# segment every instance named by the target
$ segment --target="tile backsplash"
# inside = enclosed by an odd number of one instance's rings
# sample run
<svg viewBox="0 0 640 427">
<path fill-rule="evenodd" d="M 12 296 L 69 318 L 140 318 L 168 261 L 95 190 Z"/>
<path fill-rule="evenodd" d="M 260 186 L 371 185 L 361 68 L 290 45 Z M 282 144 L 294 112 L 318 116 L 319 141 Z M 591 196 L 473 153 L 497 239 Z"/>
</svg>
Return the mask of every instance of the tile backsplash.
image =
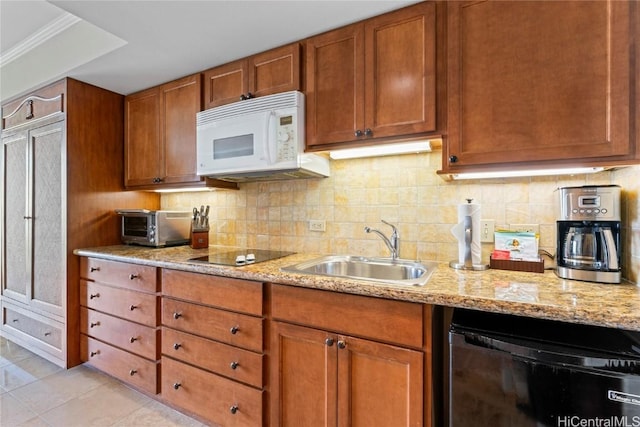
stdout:
<svg viewBox="0 0 640 427">
<path fill-rule="evenodd" d="M 280 181 L 240 184 L 240 190 L 221 190 L 197 193 L 164 193 L 161 198 L 162 209 L 211 205 L 210 220 L 210 244 L 251 247 L 323 254 L 359 254 L 367 256 L 388 256 L 388 250 L 379 237 L 364 232 L 365 225 L 378 229 L 388 235 L 391 228 L 379 222 L 383 219 L 398 226 L 401 240 L 400 257 L 444 261 L 457 260 L 457 242 L 449 230 L 457 221 L 457 205 L 469 197 L 481 205 L 483 219 L 495 219 L 497 227 L 523 223 L 540 225 L 540 247 L 552 253 L 556 251 L 556 220 L 558 205 L 556 189 L 563 186 L 617 184 L 622 187 L 623 237 L 623 277 L 637 284 L 640 276 L 640 202 L 638 196 L 640 189 L 640 165 L 592 175 L 446 182 L 436 175 L 441 163 L 441 152 L 349 160 L 331 161 L 331 177 L 323 179 Z M 309 231 L 309 220 L 322 220 L 326 222 L 326 232 Z M 487 262 L 493 243 L 483 243 L 483 261 Z"/>
</svg>

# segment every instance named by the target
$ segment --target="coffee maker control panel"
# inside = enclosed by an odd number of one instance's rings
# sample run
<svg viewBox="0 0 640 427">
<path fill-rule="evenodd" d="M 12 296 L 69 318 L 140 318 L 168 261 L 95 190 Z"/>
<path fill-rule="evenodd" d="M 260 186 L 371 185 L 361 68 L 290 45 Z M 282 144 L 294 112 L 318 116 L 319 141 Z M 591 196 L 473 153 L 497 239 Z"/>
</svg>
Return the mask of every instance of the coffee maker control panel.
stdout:
<svg viewBox="0 0 640 427">
<path fill-rule="evenodd" d="M 561 193 L 560 214 L 559 220 L 574 221 L 578 220 L 589 221 L 620 221 L 620 187 L 616 185 L 608 185 L 606 186 L 595 186 L 565 187 L 558 189 Z"/>
</svg>

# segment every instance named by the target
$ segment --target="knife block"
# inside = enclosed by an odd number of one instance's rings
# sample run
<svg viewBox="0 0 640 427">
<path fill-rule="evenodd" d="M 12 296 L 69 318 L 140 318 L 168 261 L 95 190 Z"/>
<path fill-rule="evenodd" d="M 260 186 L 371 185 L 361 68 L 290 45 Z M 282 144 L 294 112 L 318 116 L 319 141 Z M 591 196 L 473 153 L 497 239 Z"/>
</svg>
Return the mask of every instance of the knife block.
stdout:
<svg viewBox="0 0 640 427">
<path fill-rule="evenodd" d="M 191 232 L 191 245 L 190 243 L 191 248 L 196 249 L 208 248 L 209 244 L 209 229 L 202 231 L 198 230 L 194 231 L 193 229 Z"/>
</svg>

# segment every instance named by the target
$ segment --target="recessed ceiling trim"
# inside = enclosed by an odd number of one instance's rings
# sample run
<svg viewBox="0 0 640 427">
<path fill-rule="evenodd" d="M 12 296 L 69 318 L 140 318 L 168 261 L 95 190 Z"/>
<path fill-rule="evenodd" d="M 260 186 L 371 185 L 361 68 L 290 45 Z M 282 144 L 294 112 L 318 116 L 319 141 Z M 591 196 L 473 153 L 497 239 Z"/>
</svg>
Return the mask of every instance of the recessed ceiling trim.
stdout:
<svg viewBox="0 0 640 427">
<path fill-rule="evenodd" d="M 65 12 L 63 15 L 52 21 L 12 48 L 6 51 L 6 53 L 0 56 L 0 67 L 4 66 L 45 42 L 60 33 L 64 31 L 81 20 L 80 18 L 72 14 Z"/>
</svg>

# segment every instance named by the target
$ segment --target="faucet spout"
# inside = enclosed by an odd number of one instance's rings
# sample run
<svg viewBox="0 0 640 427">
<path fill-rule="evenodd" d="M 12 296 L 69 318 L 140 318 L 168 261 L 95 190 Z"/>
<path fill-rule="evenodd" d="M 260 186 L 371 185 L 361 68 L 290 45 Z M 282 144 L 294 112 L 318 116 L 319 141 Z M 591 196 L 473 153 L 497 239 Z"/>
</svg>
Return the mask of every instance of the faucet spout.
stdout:
<svg viewBox="0 0 640 427">
<path fill-rule="evenodd" d="M 385 224 L 391 226 L 393 231 L 389 239 L 382 232 L 378 231 L 380 230 L 372 229 L 366 225 L 364 229 L 367 234 L 372 232 L 378 235 L 383 241 L 390 251 L 392 259 L 397 259 L 399 255 L 399 234 L 397 229 L 394 225 L 383 220 L 380 220 Z"/>
</svg>

